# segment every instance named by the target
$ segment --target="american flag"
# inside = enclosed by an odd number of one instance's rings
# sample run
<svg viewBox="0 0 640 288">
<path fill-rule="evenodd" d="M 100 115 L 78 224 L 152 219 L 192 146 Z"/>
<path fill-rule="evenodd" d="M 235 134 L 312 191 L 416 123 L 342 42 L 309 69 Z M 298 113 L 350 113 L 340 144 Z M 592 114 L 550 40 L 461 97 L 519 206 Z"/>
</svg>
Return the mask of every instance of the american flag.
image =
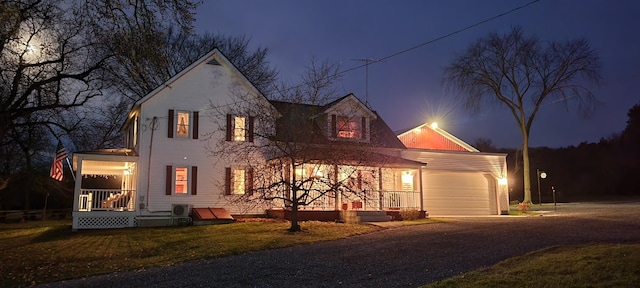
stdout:
<svg viewBox="0 0 640 288">
<path fill-rule="evenodd" d="M 55 179 L 59 181 L 63 181 L 63 161 L 67 158 L 67 154 L 61 142 L 58 142 L 56 153 L 55 157 L 50 170 L 50 177 Z"/>
</svg>

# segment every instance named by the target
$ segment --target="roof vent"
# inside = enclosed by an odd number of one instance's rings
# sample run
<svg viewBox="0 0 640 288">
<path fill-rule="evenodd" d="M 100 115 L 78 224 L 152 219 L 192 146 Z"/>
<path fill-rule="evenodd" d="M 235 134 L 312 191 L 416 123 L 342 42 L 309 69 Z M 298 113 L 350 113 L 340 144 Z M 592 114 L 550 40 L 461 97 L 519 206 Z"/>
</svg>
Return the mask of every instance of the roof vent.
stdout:
<svg viewBox="0 0 640 288">
<path fill-rule="evenodd" d="M 216 59 L 213 59 L 209 61 L 208 60 L 207 64 L 218 66 L 222 66 L 221 65 Z"/>
</svg>

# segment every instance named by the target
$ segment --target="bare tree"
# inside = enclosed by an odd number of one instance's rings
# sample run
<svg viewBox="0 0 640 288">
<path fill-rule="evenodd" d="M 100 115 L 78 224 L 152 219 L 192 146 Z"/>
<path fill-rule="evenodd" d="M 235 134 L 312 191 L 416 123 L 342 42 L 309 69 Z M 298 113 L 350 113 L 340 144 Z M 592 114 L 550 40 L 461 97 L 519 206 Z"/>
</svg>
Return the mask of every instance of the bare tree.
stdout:
<svg viewBox="0 0 640 288">
<path fill-rule="evenodd" d="M 335 95 L 329 92 L 339 78 L 338 66 L 324 62 L 314 61 L 307 69 L 307 73 L 302 77 L 304 84 L 289 88 L 281 85 L 278 100 L 268 100 L 252 95 L 236 92 L 237 103 L 228 104 L 212 103 L 212 119 L 220 124 L 220 129 L 211 133 L 227 133 L 227 137 L 210 137 L 209 150 L 212 157 L 227 159 L 231 163 L 244 163 L 244 169 L 227 168 L 227 180 L 222 189 L 232 196 L 232 203 L 250 206 L 259 204 L 276 205 L 291 213 L 291 222 L 290 231 L 300 231 L 298 211 L 303 207 L 308 206 L 332 210 L 336 209 L 342 199 L 366 199 L 369 192 L 377 190 L 373 184 L 378 172 L 365 169 L 369 161 L 374 159 L 368 149 L 353 143 L 341 143 L 329 140 L 325 129 L 317 129 L 327 125 L 326 117 L 312 117 L 322 114 Z M 251 124 L 243 125 L 238 129 L 226 130 L 233 125 L 233 119 L 223 120 L 225 115 L 247 115 L 246 120 Z M 250 136 L 249 141 L 233 141 L 236 136 L 242 140 Z M 236 178 L 251 179 L 250 182 L 232 180 Z M 372 201 L 377 201 L 377 197 L 370 196 Z M 376 164 L 384 160 L 378 158 Z M 222 142 L 214 139 L 227 139 Z"/>
<path fill-rule="evenodd" d="M 140 99 L 167 80 L 181 71 L 214 48 L 218 48 L 259 90 L 268 95 L 275 83 L 278 72 L 269 66 L 268 57 L 269 49 L 260 46 L 254 50 L 249 49 L 249 40 L 245 37 L 226 36 L 222 34 L 215 35 L 207 33 L 201 34 L 195 34 L 182 30 L 169 27 L 164 35 L 160 35 L 162 44 L 153 51 L 161 61 L 145 62 L 141 63 L 132 58 L 124 57 L 105 80 L 116 90 L 117 94 L 122 95 L 133 101 Z M 126 49 L 124 48 L 114 47 L 114 49 Z M 135 46 L 127 49 L 136 49 Z"/>
<path fill-rule="evenodd" d="M 464 98 L 466 107 L 472 110 L 479 110 L 482 103 L 501 103 L 511 112 L 522 134 L 523 140 L 522 152 L 524 176 L 524 202 L 531 203 L 530 171 L 529 162 L 529 134 L 536 115 L 544 103 L 559 103 L 578 105 L 578 110 L 587 115 L 595 109 L 596 98 L 586 84 L 599 82 L 600 77 L 600 61 L 596 51 L 592 50 L 588 42 L 582 38 L 565 42 L 543 41 L 534 36 L 526 37 L 519 27 L 513 27 L 510 32 L 502 36 L 494 33 L 473 43 L 465 53 L 455 59 L 445 70 L 445 82 L 460 92 L 460 96 Z"/>
<path fill-rule="evenodd" d="M 147 52 L 154 51 L 167 23 L 175 23 L 187 31 L 193 18 L 192 12 L 196 5 L 191 1 L 158 0 L 148 1 L 104 0 L 82 1 L 24 0 L 0 2 L 0 67 L 0 140 L 15 126 L 34 125 L 63 126 L 58 122 L 27 123 L 16 121 L 31 114 L 59 109 L 67 109 L 81 106 L 102 95 L 107 72 L 112 71 L 128 57 L 137 63 L 150 63 L 163 61 L 156 53 L 138 53 L 123 43 L 136 45 L 137 50 Z"/>
</svg>

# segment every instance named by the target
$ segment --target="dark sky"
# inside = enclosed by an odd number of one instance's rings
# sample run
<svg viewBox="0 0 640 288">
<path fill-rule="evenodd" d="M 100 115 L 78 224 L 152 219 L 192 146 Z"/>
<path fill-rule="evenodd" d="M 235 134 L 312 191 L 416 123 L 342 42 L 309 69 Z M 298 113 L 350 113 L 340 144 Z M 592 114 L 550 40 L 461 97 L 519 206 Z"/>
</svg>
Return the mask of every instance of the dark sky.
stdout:
<svg viewBox="0 0 640 288">
<path fill-rule="evenodd" d="M 541 0 L 526 7 L 454 35 L 368 66 L 368 90 L 365 67 L 344 74 L 340 88 L 345 95 L 351 92 L 371 105 L 394 130 L 405 129 L 436 120 L 442 128 L 472 145 L 477 138 L 489 138 L 497 147 L 515 147 L 521 145 L 522 138 L 513 118 L 503 105 L 486 106 L 478 113 L 468 112 L 442 84 L 443 68 L 474 41 L 492 32 L 505 33 L 517 24 L 529 35 L 534 34 L 543 40 L 564 41 L 577 38 L 586 38 L 601 57 L 603 82 L 592 90 L 601 102 L 595 114 L 586 119 L 578 114 L 573 104 L 568 107 L 558 103 L 546 103 L 538 115 L 531 132 L 530 146 L 561 147 L 595 141 L 622 131 L 626 124 L 628 110 L 640 101 L 640 1 L 633 0 L 569 1 Z M 196 31 L 248 37 L 253 48 L 259 46 L 270 48 L 269 60 L 284 80 L 294 84 L 313 57 L 340 64 L 343 70 L 365 64 L 355 59 L 380 59 L 427 42 L 526 4 L 530 0 L 400 1 L 329 1 L 261 0 L 207 1 L 197 11 Z"/>
</svg>

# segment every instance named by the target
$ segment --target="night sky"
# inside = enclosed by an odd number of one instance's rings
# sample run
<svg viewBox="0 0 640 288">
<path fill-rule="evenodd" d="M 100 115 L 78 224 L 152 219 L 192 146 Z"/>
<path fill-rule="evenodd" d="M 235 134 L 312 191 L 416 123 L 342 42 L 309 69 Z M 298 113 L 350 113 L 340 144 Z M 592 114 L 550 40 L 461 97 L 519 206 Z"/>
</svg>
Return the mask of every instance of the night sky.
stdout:
<svg viewBox="0 0 640 288">
<path fill-rule="evenodd" d="M 522 138 L 513 118 L 505 107 L 498 105 L 486 106 L 478 113 L 471 113 L 465 110 L 452 92 L 446 90 L 442 82 L 443 68 L 474 41 L 492 32 L 505 33 L 518 24 L 527 35 L 536 34 L 540 39 L 562 41 L 577 38 L 586 38 L 601 57 L 603 82 L 592 89 L 601 103 L 593 116 L 585 119 L 573 107 L 551 102 L 544 105 L 533 124 L 530 143 L 532 147 L 561 147 L 599 141 L 623 130 L 626 124 L 628 110 L 640 101 L 640 1 L 576 1 L 541 0 L 514 12 L 448 37 L 368 66 L 368 87 L 365 67 L 345 73 L 340 85 L 343 94 L 352 93 L 370 104 L 395 131 L 410 128 L 428 122 L 437 121 L 442 128 L 471 144 L 479 137 L 492 139 L 494 146 L 514 148 L 521 145 Z M 196 31 L 248 37 L 253 48 L 260 46 L 268 48 L 271 65 L 279 71 L 281 79 L 296 85 L 300 75 L 313 57 L 340 64 L 343 71 L 364 64 L 360 59 L 381 59 L 440 37 L 527 4 L 531 0 L 481 1 L 310 1 L 258 0 L 212 1 L 208 0 L 197 10 Z"/>
</svg>

